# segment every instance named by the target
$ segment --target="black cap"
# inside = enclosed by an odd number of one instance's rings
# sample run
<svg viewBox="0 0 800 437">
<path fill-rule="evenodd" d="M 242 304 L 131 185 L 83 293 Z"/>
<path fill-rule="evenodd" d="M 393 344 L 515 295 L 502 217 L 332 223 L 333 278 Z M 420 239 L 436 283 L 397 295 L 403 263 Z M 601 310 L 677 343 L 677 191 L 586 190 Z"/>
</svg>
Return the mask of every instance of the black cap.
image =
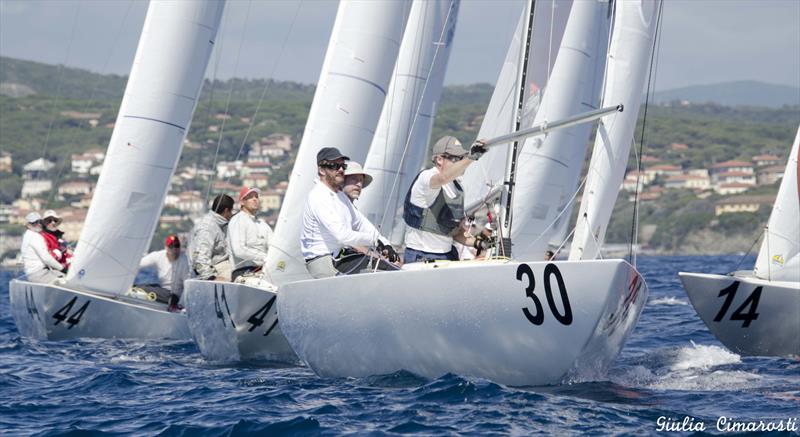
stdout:
<svg viewBox="0 0 800 437">
<path fill-rule="evenodd" d="M 320 149 L 317 155 L 317 161 L 318 165 L 325 161 L 334 161 L 338 159 L 350 160 L 350 158 L 342 154 L 337 148 L 333 147 L 325 147 Z"/>
</svg>

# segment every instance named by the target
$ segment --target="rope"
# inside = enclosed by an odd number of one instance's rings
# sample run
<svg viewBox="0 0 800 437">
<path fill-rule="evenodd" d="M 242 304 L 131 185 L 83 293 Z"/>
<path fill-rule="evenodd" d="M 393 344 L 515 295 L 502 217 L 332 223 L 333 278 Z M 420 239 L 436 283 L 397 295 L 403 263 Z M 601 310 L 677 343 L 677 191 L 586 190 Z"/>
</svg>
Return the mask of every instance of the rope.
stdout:
<svg viewBox="0 0 800 437">
<path fill-rule="evenodd" d="M 134 1 L 130 1 L 121 22 L 117 28 L 118 30 L 113 40 L 110 48 L 103 64 L 100 70 L 101 72 L 106 70 L 112 55 L 118 43 Z M 56 176 L 44 209 L 48 209 L 53 200 L 63 174 L 65 166 L 61 165 Z M 97 81 L 91 91 L 89 99 L 83 107 L 82 112 L 87 112 L 92 103 L 94 103 L 96 93 L 100 86 L 100 81 Z M 74 144 L 80 130 L 75 130 L 69 139 L 65 144 Z M 59 157 L 62 161 L 67 158 L 67 154 L 63 154 Z"/>
<path fill-rule="evenodd" d="M 769 245 L 768 225 L 758 235 L 753 242 L 749 248 L 747 252 L 744 253 L 731 273 L 735 273 L 738 270 L 745 258 L 749 255 L 753 248 L 760 239 L 766 234 L 765 239 L 766 237 L 767 247 Z M 767 263 L 769 269 L 770 262 Z M 769 247 L 767 252 L 769 255 Z M 768 277 L 770 276 L 768 271 Z"/>
<path fill-rule="evenodd" d="M 574 201 L 577 195 L 582 189 L 586 181 L 586 177 L 584 177 L 579 185 L 571 197 L 560 212 L 554 218 L 548 225 L 545 229 L 543 229 L 539 236 L 527 245 L 523 251 L 524 252 L 528 251 L 535 244 L 557 223 L 564 213 L 568 210 L 570 210 L 570 206 Z M 570 234 L 575 231 L 573 226 L 573 230 Z"/>
<path fill-rule="evenodd" d="M 641 177 L 642 165 L 641 161 L 643 146 L 645 138 L 647 114 L 649 106 L 649 101 L 654 89 L 655 80 L 654 75 L 655 67 L 658 62 L 658 58 L 657 53 L 660 53 L 661 31 L 663 11 L 663 0 L 659 6 L 659 10 L 657 14 L 657 20 L 649 71 L 646 97 L 644 107 L 642 127 L 639 144 L 637 167 L 637 178 L 634 193 L 634 204 L 629 249 L 629 257 L 632 265 L 636 266 L 636 253 L 634 253 L 634 247 L 638 240 L 639 199 L 639 182 Z"/>
<path fill-rule="evenodd" d="M 262 105 L 266 94 L 274 81 L 273 78 L 276 70 L 284 53 L 288 39 L 292 32 L 298 15 L 304 1 L 300 1 L 296 9 L 289 27 L 285 35 L 280 48 L 279 53 L 274 62 L 269 77 L 266 81 L 255 110 L 251 118 L 250 124 L 249 124 L 234 161 L 239 159 L 255 123 L 257 116 L 260 111 Z M 226 183 L 230 181 L 230 177 L 226 178 Z"/>
<path fill-rule="evenodd" d="M 221 145 L 228 116 L 233 93 L 235 86 L 235 81 L 232 81 L 225 108 L 214 156 L 212 163 L 212 171 L 215 169 L 216 163 Z M 249 22 L 250 12 L 252 4 L 252 0 L 248 0 L 248 4 L 243 29 L 236 55 L 234 66 L 233 77 L 236 77 L 239 64 L 241 51 Z M 205 202 L 207 205 L 211 186 L 214 178 L 209 176 L 205 197 Z"/>
</svg>

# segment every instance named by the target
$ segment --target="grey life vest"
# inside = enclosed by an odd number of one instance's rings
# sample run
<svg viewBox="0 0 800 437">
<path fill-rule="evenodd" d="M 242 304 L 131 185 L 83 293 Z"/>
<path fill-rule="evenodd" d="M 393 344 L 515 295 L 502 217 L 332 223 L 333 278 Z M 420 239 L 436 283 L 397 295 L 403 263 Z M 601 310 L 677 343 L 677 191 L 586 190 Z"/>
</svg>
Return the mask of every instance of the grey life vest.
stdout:
<svg viewBox="0 0 800 437">
<path fill-rule="evenodd" d="M 433 203 L 430 207 L 423 208 L 411 203 L 411 192 L 421 172 L 415 178 L 408 191 L 405 199 L 403 217 L 406 224 L 411 227 L 419 230 L 429 232 L 440 235 L 449 236 L 458 227 L 461 220 L 464 216 L 464 198 L 463 189 L 457 181 L 453 181 L 456 189 L 456 196 L 451 199 L 446 196 L 442 188 Z"/>
</svg>

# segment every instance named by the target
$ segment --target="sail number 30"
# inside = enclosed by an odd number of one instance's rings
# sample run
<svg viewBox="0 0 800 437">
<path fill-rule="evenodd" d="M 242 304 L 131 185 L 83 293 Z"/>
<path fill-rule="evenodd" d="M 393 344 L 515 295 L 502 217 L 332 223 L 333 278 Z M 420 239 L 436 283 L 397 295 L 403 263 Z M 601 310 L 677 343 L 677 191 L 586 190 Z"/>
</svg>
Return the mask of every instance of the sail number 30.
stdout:
<svg viewBox="0 0 800 437">
<path fill-rule="evenodd" d="M 561 272 L 555 264 L 547 264 L 544 270 L 543 280 L 545 291 L 545 296 L 550 310 L 554 318 L 563 325 L 570 325 L 573 320 L 573 316 L 565 284 Z M 522 281 L 527 278 L 528 285 L 525 289 L 526 296 L 532 300 L 534 307 L 533 314 L 530 309 L 526 307 L 522 308 L 523 313 L 529 322 L 535 325 L 542 325 L 544 321 L 544 312 L 542 304 L 538 296 L 534 293 L 535 287 L 535 280 L 533 272 L 529 265 L 525 264 L 520 264 L 517 270 L 516 275 L 517 280 Z M 551 284 L 553 276 L 557 285 L 561 302 L 563 306 L 563 314 L 559 309 L 556 304 Z"/>
</svg>

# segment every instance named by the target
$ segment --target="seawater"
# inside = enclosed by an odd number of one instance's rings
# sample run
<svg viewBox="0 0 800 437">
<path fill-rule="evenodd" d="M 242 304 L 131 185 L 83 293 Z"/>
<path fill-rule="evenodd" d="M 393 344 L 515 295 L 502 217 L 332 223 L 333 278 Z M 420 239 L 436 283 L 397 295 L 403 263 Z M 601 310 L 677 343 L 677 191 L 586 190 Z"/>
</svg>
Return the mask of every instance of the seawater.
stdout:
<svg viewBox="0 0 800 437">
<path fill-rule="evenodd" d="M 638 265 L 650 288 L 650 298 L 629 341 L 603 380 L 570 385 L 518 388 L 460 375 L 446 375 L 433 381 L 402 373 L 359 379 L 322 379 L 306 368 L 268 368 L 244 365 L 220 366 L 205 362 L 192 342 L 160 341 L 156 342 L 92 340 L 42 342 L 21 338 L 9 313 L 8 282 L 16 273 L 0 271 L 0 433 L 27 435 L 163 435 L 324 434 L 463 434 L 482 435 L 577 434 L 648 434 L 657 432 L 660 421 L 703 423 L 711 433 L 720 417 L 741 421 L 776 421 L 800 417 L 800 362 L 795 358 L 745 358 L 727 350 L 711 335 L 693 309 L 677 278 L 677 271 L 725 273 L 734 269 L 740 258 L 735 256 L 705 257 L 640 257 Z M 753 259 L 746 259 L 742 266 L 752 266 Z"/>
</svg>

